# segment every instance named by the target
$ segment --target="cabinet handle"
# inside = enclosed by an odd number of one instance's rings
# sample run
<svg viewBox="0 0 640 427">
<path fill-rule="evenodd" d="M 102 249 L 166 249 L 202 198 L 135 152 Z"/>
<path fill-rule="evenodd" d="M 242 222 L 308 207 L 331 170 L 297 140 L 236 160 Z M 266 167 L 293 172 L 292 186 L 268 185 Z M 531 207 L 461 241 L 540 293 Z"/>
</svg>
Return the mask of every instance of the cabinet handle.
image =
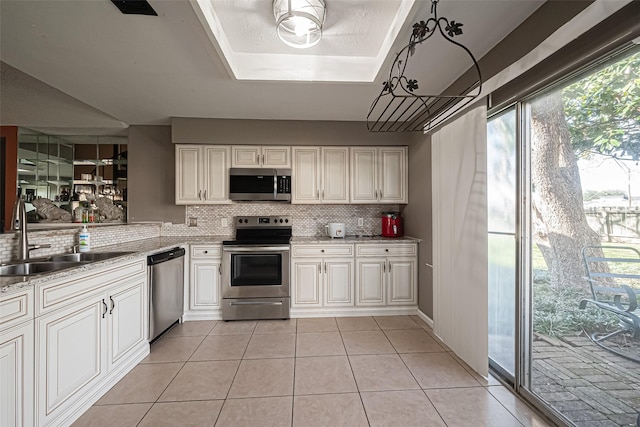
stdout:
<svg viewBox="0 0 640 427">
<path fill-rule="evenodd" d="M 266 155 L 262 154 L 262 165 L 266 164 L 265 163 L 265 156 Z"/>
<path fill-rule="evenodd" d="M 388 269 L 391 274 L 392 265 L 391 267 L 391 263 L 392 262 L 388 261 L 389 265 L 389 268 Z"/>
<path fill-rule="evenodd" d="M 112 313 L 115 307 L 115 303 L 111 295 L 109 298 L 111 302 L 111 307 L 109 313 L 109 314 L 113 314 Z"/>
<path fill-rule="evenodd" d="M 377 201 L 378 198 L 378 190 L 374 190 L 374 196 Z"/>
<path fill-rule="evenodd" d="M 326 262 L 322 263 L 324 264 L 324 271 L 326 274 L 327 270 L 327 267 Z"/>
<path fill-rule="evenodd" d="M 207 191 L 205 188 L 204 193 L 204 200 L 207 200 Z"/>
<path fill-rule="evenodd" d="M 383 264 L 383 273 L 386 273 L 386 260 Z"/>
<path fill-rule="evenodd" d="M 326 198 L 325 197 L 325 192 L 323 188 L 322 193 L 322 199 Z"/>
<path fill-rule="evenodd" d="M 320 190 L 317 190 L 317 197 L 319 200 L 320 196 Z"/>
<path fill-rule="evenodd" d="M 107 305 L 104 299 L 102 299 L 103 309 L 104 309 L 102 314 L 102 318 L 105 318 L 106 312 L 107 314 L 108 309 Z"/>
<path fill-rule="evenodd" d="M 383 192 L 381 188 L 379 191 L 379 199 L 382 199 L 383 197 Z"/>
<path fill-rule="evenodd" d="M 221 274 L 221 264 L 219 264 L 219 274 L 221 277 L 222 272 Z"/>
<path fill-rule="evenodd" d="M 319 277 L 320 278 L 321 278 L 322 272 L 322 263 L 318 263 Z"/>
<path fill-rule="evenodd" d="M 202 190 L 199 190 L 198 195 L 198 199 L 201 200 L 202 200 L 201 193 L 202 195 Z"/>
</svg>

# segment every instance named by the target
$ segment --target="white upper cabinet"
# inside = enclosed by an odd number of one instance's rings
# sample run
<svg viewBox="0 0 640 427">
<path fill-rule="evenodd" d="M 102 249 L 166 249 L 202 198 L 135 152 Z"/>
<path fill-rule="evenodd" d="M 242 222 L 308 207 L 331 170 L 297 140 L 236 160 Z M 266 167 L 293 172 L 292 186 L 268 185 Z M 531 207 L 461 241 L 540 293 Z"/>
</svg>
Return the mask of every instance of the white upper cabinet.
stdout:
<svg viewBox="0 0 640 427">
<path fill-rule="evenodd" d="M 334 203 L 349 203 L 349 147 L 323 147 L 317 148 L 293 147 L 292 189 L 292 203 L 307 204 Z"/>
<path fill-rule="evenodd" d="M 232 156 L 231 167 L 244 168 L 291 168 L 291 148 L 287 146 L 232 146 Z"/>
<path fill-rule="evenodd" d="M 351 152 L 351 203 L 408 203 L 408 168 L 407 147 L 352 147 Z"/>
<path fill-rule="evenodd" d="M 228 190 L 230 147 L 213 145 L 176 145 L 176 204 L 208 204 L 229 203 Z"/>
</svg>

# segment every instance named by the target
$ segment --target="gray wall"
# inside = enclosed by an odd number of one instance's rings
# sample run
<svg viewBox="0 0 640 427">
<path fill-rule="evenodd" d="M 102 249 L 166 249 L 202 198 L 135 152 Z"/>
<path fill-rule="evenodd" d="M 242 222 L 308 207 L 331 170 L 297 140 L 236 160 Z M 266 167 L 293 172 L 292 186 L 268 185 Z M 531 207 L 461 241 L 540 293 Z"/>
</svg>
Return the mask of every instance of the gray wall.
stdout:
<svg viewBox="0 0 640 427">
<path fill-rule="evenodd" d="M 185 207 L 175 205 L 175 148 L 171 141 L 171 126 L 131 126 L 129 130 L 128 153 L 128 220 L 132 222 L 139 221 L 157 221 L 179 223 L 185 223 Z"/>
<path fill-rule="evenodd" d="M 312 121 L 241 120 L 184 118 L 172 118 L 172 141 L 176 143 L 258 145 L 408 145 L 410 135 L 401 133 L 369 133 L 364 122 Z"/>
<path fill-rule="evenodd" d="M 419 245 L 418 266 L 418 293 L 419 299 L 418 304 L 421 311 L 433 319 L 433 289 L 432 268 L 425 264 L 432 264 L 432 226 L 431 163 L 431 141 L 429 135 L 412 134 L 409 149 L 409 204 L 404 208 L 403 213 L 406 234 L 423 240 Z"/>
</svg>

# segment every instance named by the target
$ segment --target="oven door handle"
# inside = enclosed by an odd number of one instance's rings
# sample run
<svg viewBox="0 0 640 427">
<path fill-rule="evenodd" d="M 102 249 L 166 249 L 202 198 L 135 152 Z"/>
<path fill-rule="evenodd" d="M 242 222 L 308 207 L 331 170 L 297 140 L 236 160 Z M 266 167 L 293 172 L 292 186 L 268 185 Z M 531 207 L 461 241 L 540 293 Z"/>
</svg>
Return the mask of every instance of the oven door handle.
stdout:
<svg viewBox="0 0 640 427">
<path fill-rule="evenodd" d="M 231 307 L 232 306 L 251 305 L 264 305 L 279 306 L 284 305 L 282 301 L 273 302 L 265 301 L 249 301 L 247 302 L 230 302 Z"/>
<path fill-rule="evenodd" d="M 271 252 L 282 251 L 289 251 L 291 247 L 287 246 L 272 246 L 250 247 L 236 247 L 238 246 L 230 247 L 223 247 L 223 251 L 230 252 L 263 252 L 267 251 Z"/>
</svg>

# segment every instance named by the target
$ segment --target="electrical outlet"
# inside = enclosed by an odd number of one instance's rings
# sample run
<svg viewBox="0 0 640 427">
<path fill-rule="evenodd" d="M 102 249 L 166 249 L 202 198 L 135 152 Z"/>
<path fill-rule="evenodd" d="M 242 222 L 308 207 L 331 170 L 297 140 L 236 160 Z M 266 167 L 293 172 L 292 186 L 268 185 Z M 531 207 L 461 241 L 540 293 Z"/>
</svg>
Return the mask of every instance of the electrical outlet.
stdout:
<svg viewBox="0 0 640 427">
<path fill-rule="evenodd" d="M 364 226 L 363 225 L 363 218 L 358 218 L 357 221 L 357 225 L 360 227 Z"/>
<path fill-rule="evenodd" d="M 197 217 L 189 217 L 189 227 L 197 227 Z"/>
<path fill-rule="evenodd" d="M 228 224 L 227 219 L 228 218 L 221 218 L 221 227 L 227 227 Z"/>
</svg>

